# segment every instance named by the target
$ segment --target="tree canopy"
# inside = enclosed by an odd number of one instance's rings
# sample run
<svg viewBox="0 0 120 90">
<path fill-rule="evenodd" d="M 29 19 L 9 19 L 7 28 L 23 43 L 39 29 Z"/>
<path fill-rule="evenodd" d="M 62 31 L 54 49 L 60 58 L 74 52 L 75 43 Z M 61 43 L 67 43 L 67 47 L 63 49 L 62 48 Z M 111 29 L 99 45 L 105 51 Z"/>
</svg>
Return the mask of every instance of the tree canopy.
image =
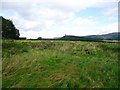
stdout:
<svg viewBox="0 0 120 90">
<path fill-rule="evenodd" d="M 9 39 L 18 39 L 20 35 L 19 32 L 18 28 L 17 30 L 16 28 L 12 21 L 8 19 L 6 19 L 1 16 L 0 19 L 1 17 L 2 23 L 0 23 L 0 27 L 2 27 L 1 34 L 2 34 L 2 38 Z"/>
</svg>

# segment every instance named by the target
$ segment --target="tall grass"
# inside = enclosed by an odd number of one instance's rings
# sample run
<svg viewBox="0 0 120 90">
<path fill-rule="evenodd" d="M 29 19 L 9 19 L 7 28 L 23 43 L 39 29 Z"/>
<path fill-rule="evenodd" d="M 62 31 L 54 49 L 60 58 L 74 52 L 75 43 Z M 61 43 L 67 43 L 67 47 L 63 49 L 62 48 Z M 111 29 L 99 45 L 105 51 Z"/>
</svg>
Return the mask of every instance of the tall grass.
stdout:
<svg viewBox="0 0 120 90">
<path fill-rule="evenodd" d="M 6 40 L 2 42 L 3 46 L 3 55 L 2 53 L 3 59 L 2 57 L 3 65 L 3 70 L 2 68 L 3 74 L 3 87 L 16 88 L 37 88 L 35 87 L 42 88 L 118 88 L 118 44 L 114 43 L 93 42 L 75 41 L 10 41 Z"/>
</svg>

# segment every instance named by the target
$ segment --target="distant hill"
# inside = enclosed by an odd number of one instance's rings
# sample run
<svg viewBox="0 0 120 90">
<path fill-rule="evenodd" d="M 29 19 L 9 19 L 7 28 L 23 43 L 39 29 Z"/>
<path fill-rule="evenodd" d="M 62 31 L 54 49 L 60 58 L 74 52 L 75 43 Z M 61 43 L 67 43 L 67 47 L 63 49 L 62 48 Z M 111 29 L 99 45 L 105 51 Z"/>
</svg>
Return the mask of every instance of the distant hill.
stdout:
<svg viewBox="0 0 120 90">
<path fill-rule="evenodd" d="M 120 32 L 116 32 L 107 34 L 99 35 L 94 35 L 84 36 L 85 38 L 96 39 L 109 40 L 120 40 Z"/>
<path fill-rule="evenodd" d="M 111 33 L 99 35 L 95 35 L 81 36 L 77 36 L 67 35 L 60 38 L 58 39 L 67 40 L 120 40 L 120 32 L 113 32 L 115 33 Z"/>
</svg>

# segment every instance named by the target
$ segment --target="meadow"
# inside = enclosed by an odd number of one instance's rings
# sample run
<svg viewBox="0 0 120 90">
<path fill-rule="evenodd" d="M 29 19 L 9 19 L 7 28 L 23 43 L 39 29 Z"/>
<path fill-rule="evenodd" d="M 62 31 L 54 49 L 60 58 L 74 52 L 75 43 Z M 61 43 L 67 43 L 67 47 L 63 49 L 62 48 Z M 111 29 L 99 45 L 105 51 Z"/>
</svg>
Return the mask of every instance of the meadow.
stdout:
<svg viewBox="0 0 120 90">
<path fill-rule="evenodd" d="M 118 88 L 119 81 L 118 80 L 119 76 L 120 76 L 118 72 L 119 69 L 118 64 L 118 52 L 120 49 L 118 46 L 118 43 L 97 42 L 77 41 L 65 41 L 39 40 L 35 41 L 29 40 L 2 40 L 2 87 L 5 88 Z"/>
</svg>

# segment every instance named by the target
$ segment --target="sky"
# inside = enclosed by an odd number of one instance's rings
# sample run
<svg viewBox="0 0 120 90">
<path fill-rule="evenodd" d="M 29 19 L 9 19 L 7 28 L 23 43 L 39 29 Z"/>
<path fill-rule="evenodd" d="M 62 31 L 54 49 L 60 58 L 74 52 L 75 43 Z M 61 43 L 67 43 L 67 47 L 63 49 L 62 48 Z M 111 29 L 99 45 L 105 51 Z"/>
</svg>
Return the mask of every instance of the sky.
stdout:
<svg viewBox="0 0 120 90">
<path fill-rule="evenodd" d="M 33 38 L 34 39 L 39 38 L 37 37 L 48 38 L 61 37 L 65 35 L 85 36 L 88 35 L 96 35 L 105 34 L 113 32 L 118 32 L 118 1 L 120 0 L 18 0 L 3 0 L 1 1 L 0 16 L 3 16 L 4 18 L 12 20 L 16 28 L 19 29 L 20 35 L 20 37 L 27 37 L 27 39 Z"/>
</svg>

